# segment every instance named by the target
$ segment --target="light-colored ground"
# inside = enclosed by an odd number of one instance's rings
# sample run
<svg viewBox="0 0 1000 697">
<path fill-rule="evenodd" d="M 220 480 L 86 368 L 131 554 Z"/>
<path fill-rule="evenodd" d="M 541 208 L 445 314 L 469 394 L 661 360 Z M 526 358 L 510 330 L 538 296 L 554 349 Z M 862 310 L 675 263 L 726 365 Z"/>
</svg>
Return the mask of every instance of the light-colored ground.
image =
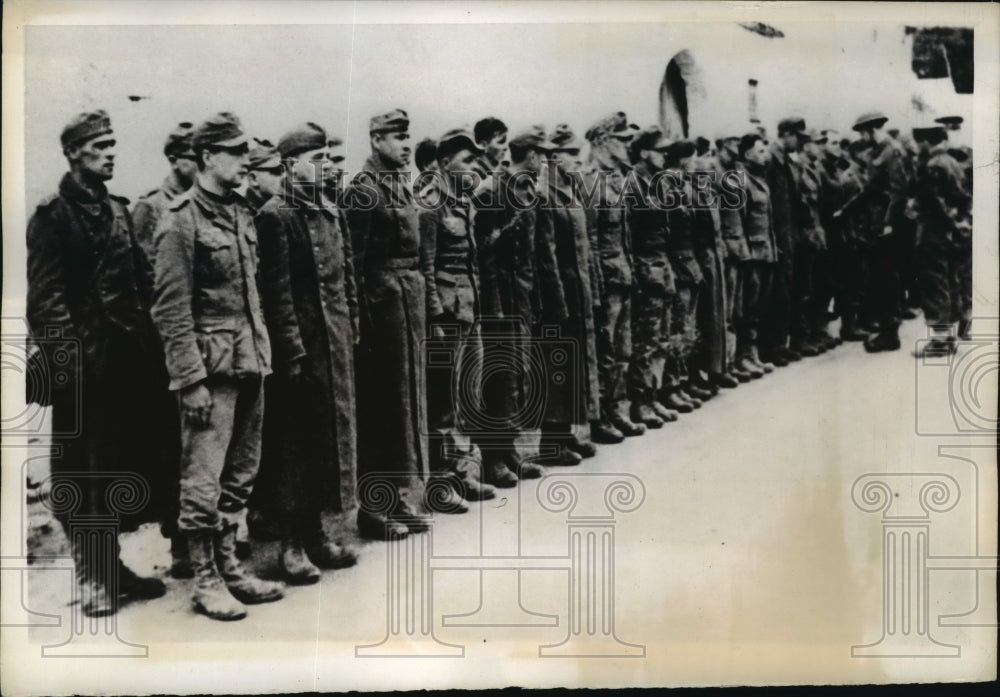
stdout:
<svg viewBox="0 0 1000 697">
<path fill-rule="evenodd" d="M 521 603 L 532 612 L 555 616 L 554 626 L 442 627 L 442 616 L 473 612 L 480 604 L 479 571 L 435 570 L 429 612 L 438 641 L 465 647 L 463 658 L 355 658 L 355 646 L 379 643 L 386 634 L 387 553 L 406 551 L 398 544 L 366 543 L 357 568 L 326 573 L 318 586 L 290 588 L 283 602 L 251 607 L 247 619 L 234 623 L 216 623 L 191 611 L 188 583 L 167 578 L 168 594 L 159 600 L 127 606 L 118 616 L 118 636 L 148 646 L 150 661 L 130 661 L 127 670 L 136 675 L 171 658 L 265 658 L 239 668 L 228 690 L 261 689 L 265 683 L 291 690 L 371 686 L 412 688 L 470 685 L 677 685 L 782 682 L 866 682 L 983 677 L 995 661 L 995 628 L 939 627 L 938 616 L 974 609 L 977 573 L 968 571 L 929 572 L 930 634 L 940 643 L 962 647 L 955 658 L 892 659 L 851 657 L 851 645 L 876 643 L 882 633 L 882 515 L 859 510 L 851 496 L 853 482 L 864 473 L 943 473 L 953 478 L 960 495 L 951 510 L 930 513 L 930 555 L 985 555 L 996 546 L 996 459 L 988 438 L 917 434 L 950 421 L 948 366 L 919 366 L 909 352 L 924 330 L 920 320 L 904 324 L 902 351 L 868 356 L 859 344 L 848 344 L 721 395 L 678 422 L 616 446 L 606 446 L 579 467 L 550 469 L 551 474 L 573 476 L 582 503 L 602 493 L 606 478 L 579 475 L 626 473 L 641 481 L 646 496 L 637 511 L 617 514 L 615 529 L 615 630 L 621 641 L 645 646 L 645 658 L 539 658 L 539 645 L 558 644 L 567 636 L 567 570 L 523 570 Z M 537 479 L 461 516 L 439 516 L 433 534 L 432 565 L 447 565 L 443 557 L 491 554 L 520 555 L 559 557 L 567 554 L 566 514 L 547 511 L 539 504 Z M 71 577 L 66 572 L 37 570 L 28 573 L 31 610 L 67 616 Z M 167 542 L 152 528 L 127 537 L 124 556 L 139 572 L 163 574 L 169 559 Z M 498 601 L 515 573 L 491 571 L 483 607 L 495 624 L 518 624 L 527 616 Z M 995 572 L 979 573 L 983 617 L 995 617 Z M 270 543 L 256 550 L 252 564 L 265 576 L 273 571 L 276 549 Z M 893 478 L 892 497 L 911 501 L 924 480 Z M 33 642 L 56 644 L 69 636 L 66 626 L 32 631 Z M 996 369 L 978 394 L 995 405 Z M 165 675 L 163 691 L 182 689 L 183 671 Z M 939 446 L 957 446 L 960 459 L 938 456 Z M 978 450 L 962 450 L 969 443 L 989 446 Z M 980 349 L 965 346 L 958 356 Z"/>
</svg>

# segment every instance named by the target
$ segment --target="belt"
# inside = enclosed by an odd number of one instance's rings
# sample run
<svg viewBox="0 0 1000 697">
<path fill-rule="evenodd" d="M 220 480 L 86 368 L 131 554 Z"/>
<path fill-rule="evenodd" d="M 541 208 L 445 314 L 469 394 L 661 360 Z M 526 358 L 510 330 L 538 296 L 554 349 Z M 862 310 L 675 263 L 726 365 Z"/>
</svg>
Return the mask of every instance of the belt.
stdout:
<svg viewBox="0 0 1000 697">
<path fill-rule="evenodd" d="M 416 270 L 419 265 L 419 257 L 405 257 L 403 258 L 389 258 L 382 261 L 377 268 L 384 269 L 411 270 Z"/>
</svg>

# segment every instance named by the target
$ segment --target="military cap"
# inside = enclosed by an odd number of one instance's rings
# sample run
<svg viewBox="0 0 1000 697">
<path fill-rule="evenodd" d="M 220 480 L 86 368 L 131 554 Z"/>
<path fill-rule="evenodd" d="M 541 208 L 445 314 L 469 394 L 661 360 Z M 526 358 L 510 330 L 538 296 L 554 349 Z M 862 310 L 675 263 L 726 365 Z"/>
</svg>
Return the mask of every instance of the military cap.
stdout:
<svg viewBox="0 0 1000 697">
<path fill-rule="evenodd" d="M 696 147 L 695 143 L 689 140 L 678 140 L 669 144 L 663 151 L 669 158 L 681 158 L 693 156 L 696 152 Z"/>
<path fill-rule="evenodd" d="M 177 156 L 192 153 L 193 124 L 189 122 L 181 122 L 177 126 L 168 136 L 163 151 L 166 156 Z"/>
<path fill-rule="evenodd" d="M 395 109 L 387 113 L 380 115 L 373 116 L 370 121 L 370 134 L 383 133 L 404 132 L 408 131 L 409 123 L 407 112 L 401 109 Z"/>
<path fill-rule="evenodd" d="M 579 152 L 582 148 L 582 142 L 568 124 L 563 123 L 556 126 L 550 139 L 553 151 L 574 152 Z"/>
<path fill-rule="evenodd" d="M 236 147 L 247 143 L 247 137 L 243 131 L 241 122 L 237 116 L 230 112 L 221 112 L 200 123 L 193 132 L 192 145 L 195 150 L 200 150 L 211 147 L 224 148 Z"/>
<path fill-rule="evenodd" d="M 466 127 L 448 130 L 437 142 L 436 157 L 439 158 L 446 157 L 466 148 L 478 156 L 486 152 L 478 146 L 474 139 L 473 133 Z"/>
<path fill-rule="evenodd" d="M 664 151 L 673 143 L 670 139 L 666 137 L 658 126 L 652 126 L 645 129 L 640 130 L 632 141 L 631 145 L 634 152 L 640 152 L 643 150 L 653 150 Z"/>
<path fill-rule="evenodd" d="M 79 114 L 65 126 L 61 134 L 61 144 L 65 147 L 86 141 L 96 137 L 112 133 L 112 129 L 109 114 L 104 110 L 100 109 L 90 112 L 84 112 Z"/>
<path fill-rule="evenodd" d="M 248 168 L 250 171 L 259 170 L 272 169 L 281 166 L 281 156 L 273 144 L 267 140 L 254 138 L 252 144 L 249 155 L 250 160 Z"/>
<path fill-rule="evenodd" d="M 805 130 L 806 126 L 804 119 L 800 117 L 789 117 L 779 121 L 777 130 L 779 134 L 792 133 L 798 133 Z"/>
<path fill-rule="evenodd" d="M 920 141 L 931 139 L 932 140 L 940 139 L 947 135 L 945 125 L 940 123 L 925 123 L 914 126 L 912 129 L 913 140 Z"/>
<path fill-rule="evenodd" d="M 327 135 L 324 129 L 316 123 L 306 122 L 295 127 L 282 135 L 277 144 L 277 148 L 282 158 L 286 159 L 304 152 L 327 148 Z"/>
<path fill-rule="evenodd" d="M 963 117 L 958 115 L 947 115 L 935 119 L 935 122 L 945 125 L 961 125 L 964 121 Z"/>
<path fill-rule="evenodd" d="M 538 125 L 534 125 L 529 129 L 517 135 L 509 141 L 509 145 L 513 148 L 530 148 L 542 151 L 552 151 L 553 145 L 546 137 L 544 127 Z"/>
<path fill-rule="evenodd" d="M 753 148 L 758 141 L 764 141 L 763 137 L 757 130 L 752 132 L 748 133 L 739 138 L 738 152 L 740 157 L 743 158 L 747 152 Z"/>
<path fill-rule="evenodd" d="M 339 137 L 335 136 L 328 136 L 327 144 L 326 142 L 327 147 L 335 147 L 343 145 L 344 143 L 343 139 Z"/>
<path fill-rule="evenodd" d="M 811 128 L 798 133 L 799 137 L 801 141 L 807 143 L 811 142 L 812 143 L 823 144 L 827 142 L 827 140 L 820 132 Z"/>
<path fill-rule="evenodd" d="M 858 117 L 853 126 L 852 130 L 859 131 L 865 128 L 881 128 L 889 119 L 883 113 L 876 111 L 872 111 L 865 113 Z"/>
<path fill-rule="evenodd" d="M 424 171 L 437 160 L 437 144 L 432 138 L 425 138 L 418 143 L 414 152 L 414 160 L 418 170 Z"/>
</svg>

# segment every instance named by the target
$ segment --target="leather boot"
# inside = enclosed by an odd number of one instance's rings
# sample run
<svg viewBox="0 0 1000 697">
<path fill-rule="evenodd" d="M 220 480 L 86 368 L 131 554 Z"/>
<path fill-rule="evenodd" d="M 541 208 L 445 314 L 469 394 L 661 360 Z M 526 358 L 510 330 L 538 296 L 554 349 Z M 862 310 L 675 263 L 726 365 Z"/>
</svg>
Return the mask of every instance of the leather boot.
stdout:
<svg viewBox="0 0 1000 697">
<path fill-rule="evenodd" d="M 739 364 L 740 369 L 750 375 L 751 379 L 759 379 L 765 374 L 763 369 L 754 362 L 749 353 L 741 357 Z"/>
<path fill-rule="evenodd" d="M 630 417 L 631 421 L 642 424 L 648 428 L 655 429 L 662 428 L 664 422 L 656 413 L 653 409 L 650 403 L 634 400 L 631 405 L 630 412 Z"/>
<path fill-rule="evenodd" d="M 180 579 L 192 578 L 194 574 L 188 555 L 187 544 L 186 538 L 178 532 L 171 537 L 171 563 L 170 574 L 173 578 Z"/>
<path fill-rule="evenodd" d="M 709 379 L 712 380 L 714 384 L 721 388 L 732 389 L 738 387 L 740 383 L 738 379 L 727 371 L 722 373 L 712 373 Z"/>
<path fill-rule="evenodd" d="M 295 537 L 283 540 L 279 557 L 282 576 L 287 582 L 293 585 L 307 585 L 317 583 L 321 576 L 321 570 L 307 557 L 301 541 Z"/>
<path fill-rule="evenodd" d="M 675 391 L 676 395 L 691 404 L 694 409 L 698 409 L 702 407 L 703 401 L 689 392 L 686 386 Z"/>
<path fill-rule="evenodd" d="M 370 512 L 362 508 L 357 514 L 357 522 L 359 533 L 363 538 L 379 541 L 390 541 L 405 538 L 409 533 L 408 526 L 391 519 L 385 514 Z"/>
<path fill-rule="evenodd" d="M 595 456 L 597 451 L 596 447 L 590 439 L 589 435 L 582 435 L 574 425 L 571 429 L 571 437 L 565 447 L 578 454 L 583 458 L 590 458 Z"/>
<path fill-rule="evenodd" d="M 790 351 L 798 353 L 803 357 L 815 357 L 821 353 L 817 347 L 810 343 L 804 340 L 793 343 L 790 347 Z"/>
<path fill-rule="evenodd" d="M 246 616 L 246 609 L 232 594 L 220 575 L 215 562 L 213 533 L 205 531 L 187 533 L 186 537 L 190 560 L 195 580 L 192 600 L 196 610 L 213 619 L 225 621 L 239 620 Z"/>
<path fill-rule="evenodd" d="M 789 360 L 777 349 L 759 353 L 762 363 L 769 363 L 777 367 L 785 367 L 789 365 Z"/>
<path fill-rule="evenodd" d="M 544 467 L 536 463 L 527 460 L 519 459 L 514 463 L 508 464 L 508 468 L 513 467 L 512 471 L 516 471 L 517 475 L 520 479 L 536 479 L 542 477 L 545 472 Z"/>
<path fill-rule="evenodd" d="M 753 345 L 749 347 L 748 356 L 751 362 L 765 374 L 769 374 L 773 372 L 775 368 L 773 364 L 761 360 L 759 354 L 757 346 Z"/>
<path fill-rule="evenodd" d="M 665 423 L 669 423 L 677 421 L 679 418 L 679 412 L 668 408 L 659 401 L 655 400 L 650 403 L 650 406 L 657 417 L 661 419 Z"/>
<path fill-rule="evenodd" d="M 82 550 L 73 549 L 75 574 L 80 604 L 83 614 L 89 617 L 101 617 L 116 614 L 118 607 L 118 599 L 109 590 L 105 580 L 99 578 L 90 564 L 91 560 L 85 559 Z"/>
<path fill-rule="evenodd" d="M 432 476 L 425 490 L 426 507 L 433 512 L 452 514 L 460 514 L 469 512 L 469 503 L 458 493 L 457 489 L 464 489 L 460 478 L 451 471 L 445 475 L 436 474 Z"/>
<path fill-rule="evenodd" d="M 739 383 L 748 383 L 753 379 L 752 376 L 741 369 L 739 361 L 738 360 L 730 367 L 729 374 L 733 377 L 737 379 Z"/>
<path fill-rule="evenodd" d="M 656 401 L 668 409 L 682 414 L 692 412 L 695 408 L 693 404 L 684 398 L 678 391 L 674 390 L 666 393 L 662 393 Z"/>
<path fill-rule="evenodd" d="M 249 574 L 236 554 L 236 542 L 237 527 L 235 523 L 224 521 L 222 529 L 215 534 L 214 541 L 215 560 L 219 572 L 233 596 L 244 603 L 251 604 L 277 601 L 283 597 L 283 585 L 257 578 Z"/>
<path fill-rule="evenodd" d="M 957 338 L 965 341 L 969 341 L 971 336 L 971 319 L 961 319 L 958 324 L 957 331 Z"/>
<path fill-rule="evenodd" d="M 616 444 L 621 443 L 624 439 L 624 434 L 618 429 L 607 419 L 602 420 L 591 423 L 591 438 L 595 443 L 602 444 Z"/>
<path fill-rule="evenodd" d="M 518 481 L 518 476 L 512 471 L 508 467 L 503 457 L 491 453 L 484 456 L 483 471 L 485 481 L 491 485 L 498 488 L 511 488 L 516 486 Z"/>
<path fill-rule="evenodd" d="M 357 550 L 353 546 L 339 544 L 330 538 L 323 529 L 321 517 L 318 516 L 312 520 L 302 538 L 304 552 L 310 562 L 321 569 L 337 569 L 348 568 L 356 565 L 358 558 Z"/>
<path fill-rule="evenodd" d="M 117 568 L 118 572 L 118 594 L 134 600 L 146 600 L 162 597 L 166 592 L 166 587 L 161 579 L 150 577 L 140 577 L 131 570 L 119 559 Z"/>
<path fill-rule="evenodd" d="M 703 403 L 714 397 L 714 393 L 697 385 L 692 383 L 689 383 L 683 387 L 684 391 L 687 395 L 695 398 Z"/>
<path fill-rule="evenodd" d="M 841 339 L 845 341 L 864 341 L 869 335 L 858 326 L 856 313 L 845 313 L 839 334 Z"/>
<path fill-rule="evenodd" d="M 496 490 L 494 486 L 482 482 L 467 474 L 462 478 L 460 495 L 468 501 L 481 501 L 494 499 L 496 496 Z"/>
<path fill-rule="evenodd" d="M 873 353 L 887 351 L 894 351 L 900 349 L 900 343 L 898 333 L 894 332 L 879 333 L 871 336 L 864 342 L 864 347 L 866 352 Z"/>
<path fill-rule="evenodd" d="M 433 523 L 433 517 L 425 513 L 418 512 L 413 504 L 402 498 L 396 505 L 395 509 L 390 514 L 390 519 L 394 520 L 406 526 L 411 534 L 425 532 L 430 529 Z"/>
<path fill-rule="evenodd" d="M 610 423 L 626 437 L 632 437 L 639 436 L 645 433 L 646 429 L 645 425 L 641 423 L 635 423 L 629 419 L 621 403 L 616 403 L 611 412 L 610 419 Z"/>
</svg>

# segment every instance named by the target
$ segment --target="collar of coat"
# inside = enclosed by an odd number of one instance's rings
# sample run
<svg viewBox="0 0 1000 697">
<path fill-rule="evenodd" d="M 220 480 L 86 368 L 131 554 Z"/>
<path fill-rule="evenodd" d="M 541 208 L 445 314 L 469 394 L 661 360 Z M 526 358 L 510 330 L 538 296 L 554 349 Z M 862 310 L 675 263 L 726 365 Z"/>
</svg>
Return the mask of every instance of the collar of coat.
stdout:
<svg viewBox="0 0 1000 697">
<path fill-rule="evenodd" d="M 187 189 L 180 181 L 174 172 L 170 172 L 164 180 L 162 184 L 161 189 L 168 200 L 171 200 L 177 196 L 185 192 Z"/>
<path fill-rule="evenodd" d="M 102 213 L 104 206 L 108 205 L 108 193 L 104 185 L 100 184 L 97 192 L 92 192 L 79 183 L 70 173 L 66 173 L 60 183 L 59 190 L 61 196 L 78 207 L 91 217 L 99 217 Z"/>
<path fill-rule="evenodd" d="M 388 200 L 382 203 L 392 203 L 394 207 L 400 207 L 408 205 L 412 200 L 413 194 L 410 187 L 410 179 L 406 170 L 391 169 L 383 163 L 377 153 L 372 153 L 366 161 L 357 176 L 360 177 L 364 176 L 386 194 Z"/>
<path fill-rule="evenodd" d="M 198 206 L 207 217 L 212 218 L 219 216 L 227 217 L 231 215 L 228 209 L 241 198 L 234 191 L 228 196 L 221 196 L 213 194 L 202 187 L 200 183 L 196 180 L 190 190 L 190 194 L 191 198 Z"/>
<path fill-rule="evenodd" d="M 312 214 L 321 213 L 333 217 L 336 206 L 335 203 L 328 199 L 323 190 L 318 191 L 313 194 L 305 190 L 302 186 L 293 183 L 291 189 L 291 196 L 298 209 L 306 211 Z"/>
</svg>

